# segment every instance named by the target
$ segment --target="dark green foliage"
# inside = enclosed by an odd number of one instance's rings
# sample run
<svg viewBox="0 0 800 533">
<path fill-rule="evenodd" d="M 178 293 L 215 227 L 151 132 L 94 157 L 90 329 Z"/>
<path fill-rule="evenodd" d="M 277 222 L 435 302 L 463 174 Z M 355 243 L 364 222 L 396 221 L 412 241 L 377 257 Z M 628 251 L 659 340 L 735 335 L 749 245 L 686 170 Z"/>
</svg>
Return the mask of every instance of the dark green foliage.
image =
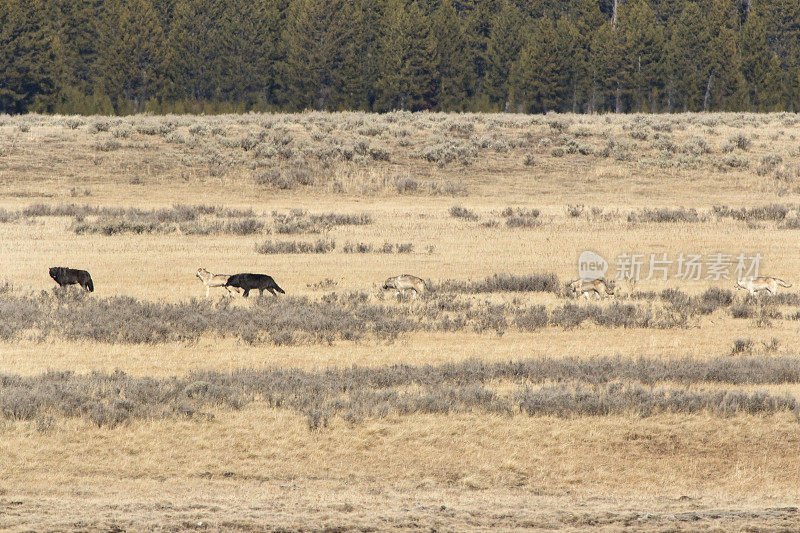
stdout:
<svg viewBox="0 0 800 533">
<path fill-rule="evenodd" d="M 54 53 L 51 38 L 53 29 L 48 27 L 48 9 L 57 4 L 43 1 L 10 0 L 0 3 L 0 113 L 18 113 L 27 111 L 40 96 L 50 94 L 54 91 L 56 72 L 54 65 Z"/>
<path fill-rule="evenodd" d="M 540 2 L 471 2 L 407 0 L 227 0 L 171 0 L 163 3 L 150 0 L 7 0 L 0 4 L 0 113 L 38 112 L 123 114 L 132 112 L 183 113 L 320 109 L 550 112 L 796 111 L 800 108 L 800 5 L 794 0 L 747 1 L 629 0 L 618 2 L 618 18 L 612 23 L 610 1 Z M 386 155 L 377 148 L 373 155 L 377 160 Z"/>
</svg>

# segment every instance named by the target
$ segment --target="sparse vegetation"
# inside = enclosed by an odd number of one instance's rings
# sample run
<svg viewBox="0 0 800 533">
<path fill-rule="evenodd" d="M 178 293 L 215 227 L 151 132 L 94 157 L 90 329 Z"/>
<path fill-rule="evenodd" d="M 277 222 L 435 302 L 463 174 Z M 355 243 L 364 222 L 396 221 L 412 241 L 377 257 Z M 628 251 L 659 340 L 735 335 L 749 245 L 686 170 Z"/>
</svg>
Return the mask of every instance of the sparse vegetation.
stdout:
<svg viewBox="0 0 800 533">
<path fill-rule="evenodd" d="M 255 246 L 255 251 L 260 254 L 296 254 L 311 253 L 320 254 L 327 253 L 334 250 L 336 246 L 335 241 L 324 239 L 318 239 L 314 242 L 294 241 L 276 241 L 268 240 Z"/>
<path fill-rule="evenodd" d="M 701 218 L 695 209 L 687 209 L 682 207 L 680 208 L 646 208 L 633 212 L 628 215 L 628 221 L 633 223 L 640 222 L 670 223 L 679 222 L 696 222 L 701 221 Z"/>
<path fill-rule="evenodd" d="M 263 233 L 267 228 L 266 222 L 257 218 L 253 209 L 233 209 L 207 205 L 175 205 L 171 208 L 145 210 L 136 208 L 112 208 L 73 204 L 50 205 L 46 204 L 34 204 L 16 212 L 0 209 L 0 224 L 38 217 L 73 217 L 73 222 L 68 228 L 76 234 L 99 234 L 108 236 L 127 233 L 144 234 L 152 233 L 163 234 L 179 231 L 186 234 L 206 235 L 213 234 L 248 235 Z M 368 225 L 373 223 L 373 217 L 366 213 L 351 214 L 331 213 L 312 214 L 300 209 L 293 209 L 286 213 L 273 212 L 273 230 L 280 234 L 305 233 L 318 233 L 337 226 Z M 231 219 L 223 223 L 218 219 Z"/>
<path fill-rule="evenodd" d="M 771 204 L 749 208 L 744 207 L 736 209 L 725 206 L 713 206 L 713 213 L 717 216 L 723 218 L 731 218 L 742 221 L 783 221 L 791 211 L 800 209 L 800 205 L 776 204 Z"/>
<path fill-rule="evenodd" d="M 455 218 L 461 218 L 467 220 L 472 220 L 474 221 L 479 220 L 480 217 L 475 212 L 461 206 L 452 206 L 449 211 L 450 215 Z"/>
<path fill-rule="evenodd" d="M 403 253 L 412 253 L 414 248 L 413 243 L 394 243 L 386 242 L 380 246 L 373 246 L 372 244 L 360 242 L 356 243 L 352 243 L 348 241 L 342 248 L 342 252 L 347 253 L 372 253 L 372 252 L 389 254 L 394 253 L 402 254 Z"/>
<path fill-rule="evenodd" d="M 13 177 L 0 183 L 0 349 L 6 374 L 0 378 L 0 430 L 6 444 L 6 526 L 18 529 L 252 529 L 253 525 L 278 529 L 390 529 L 651 528 L 792 529 L 797 518 L 788 511 L 768 524 L 753 517 L 759 506 L 793 505 L 797 474 L 793 461 L 800 306 L 797 254 L 791 252 L 800 217 L 800 135 L 793 114 L 663 114 L 527 115 L 510 106 L 509 113 L 445 115 L 433 112 L 258 114 L 204 115 L 138 116 L 0 116 L 0 172 Z M 615 277 L 621 253 L 642 254 L 641 280 L 618 283 L 613 298 L 566 298 L 563 281 L 575 279 L 579 251 L 591 249 L 609 261 L 606 277 Z M 194 273 L 199 265 L 221 273 L 258 272 L 272 275 L 288 294 L 244 299 L 213 288 L 209 299 Z M 732 290 L 738 254 L 763 256 L 760 271 L 794 284 L 772 295 Z M 51 289 L 47 266 L 87 268 L 96 282 L 96 293 Z M 385 278 L 403 273 L 424 277 L 429 290 L 422 296 L 398 298 L 380 288 Z M 291 519 L 276 519 L 273 508 L 258 502 L 266 489 L 286 493 L 293 506 Z M 700 279 L 676 276 L 677 256 L 703 253 Z M 592 498 L 613 493 L 617 513 L 604 497 L 583 510 L 562 508 L 570 491 Z M 709 279 L 708 263 L 715 253 L 731 255 L 730 278 Z M 673 260 L 667 280 L 647 279 L 649 254 Z M 734 502 L 748 500 L 747 518 L 696 520 L 690 516 L 741 511 Z M 628 20 L 646 20 L 635 3 L 621 3 L 620 32 Z M 317 240 L 337 246 L 323 254 L 290 254 L 278 248 L 315 248 Z M 535 500 L 559 511 L 530 513 L 524 503 Z M 110 152 L 96 148 L 112 138 L 120 147 Z M 114 506 L 98 487 L 114 487 Z M 715 74 L 711 99 L 726 81 Z M 275 255 L 259 255 L 254 247 L 266 244 Z M 647 519 L 638 506 L 661 510 Z M 242 516 L 241 501 L 254 502 Z"/>
<path fill-rule="evenodd" d="M 137 420 L 172 418 L 213 419 L 207 410 L 216 407 L 240 409 L 252 401 L 265 401 L 271 406 L 304 413 L 310 429 L 322 429 L 334 415 L 352 422 L 394 414 L 433 413 L 444 414 L 476 410 L 507 415 L 519 412 L 532 416 L 598 416 L 629 413 L 650 416 L 661 413 L 691 413 L 702 411 L 724 416 L 737 413 L 766 414 L 797 409 L 797 401 L 791 396 L 738 390 L 653 387 L 659 382 L 748 384 L 800 382 L 800 365 L 795 357 L 716 358 L 704 361 L 647 359 L 601 358 L 593 360 L 544 358 L 494 363 L 473 360 L 436 366 L 393 365 L 374 368 L 356 367 L 310 372 L 295 369 L 241 370 L 225 373 L 214 371 L 195 371 L 182 378 L 159 379 L 131 376 L 122 372 L 80 375 L 69 372 L 50 372 L 31 377 L 0 375 L 0 415 L 8 420 L 35 420 L 50 414 L 65 418 L 83 418 L 98 426 L 111 428 Z M 508 393 L 497 392 L 491 385 L 508 382 L 517 386 Z M 737 339 L 738 353 L 748 350 L 753 341 Z"/>
<path fill-rule="evenodd" d="M 157 304 L 124 297 L 97 298 L 69 288 L 55 288 L 36 296 L 24 296 L 12 292 L 0 293 L 0 310 L 6 318 L 0 326 L 0 338 L 11 339 L 22 333 L 36 331 L 41 338 L 89 339 L 102 342 L 147 343 L 194 341 L 208 334 L 239 338 L 249 343 L 328 342 L 338 339 L 352 340 L 370 336 L 393 339 L 402 334 L 417 331 L 457 331 L 467 329 L 502 332 L 512 324 L 523 330 L 534 330 L 547 325 L 573 329 L 587 321 L 603 327 L 646 328 L 685 327 L 690 317 L 709 314 L 718 308 L 731 306 L 733 299 L 730 291 L 713 288 L 696 297 L 688 298 L 675 291 L 661 293 L 668 307 L 655 307 L 651 301 L 641 304 L 613 301 L 606 305 L 565 303 L 550 310 L 541 306 L 514 306 L 485 302 L 479 305 L 459 299 L 458 294 L 506 292 L 549 292 L 558 295 L 562 289 L 557 277 L 551 274 L 522 276 L 505 274 L 491 276 L 481 281 L 463 281 L 449 280 L 428 286 L 434 293 L 420 300 L 419 305 L 409 308 L 370 302 L 366 293 L 331 294 L 318 302 L 300 297 L 263 300 L 259 305 L 229 308 L 230 302 L 191 301 L 177 304 Z M 257 254 L 327 253 L 335 249 L 334 241 L 321 239 L 315 242 L 269 241 L 256 246 Z M 772 303 L 764 302 L 758 315 L 764 320 L 782 317 Z M 742 316 L 737 306 L 731 310 L 734 316 Z M 397 245 L 395 253 L 404 253 L 403 246 Z"/>
<path fill-rule="evenodd" d="M 523 276 L 511 274 L 495 274 L 480 281 L 470 281 L 446 280 L 439 285 L 439 290 L 451 292 L 470 293 L 478 293 L 506 291 L 515 292 L 551 292 L 557 294 L 561 294 L 561 286 L 557 276 L 553 274 L 536 274 Z"/>
</svg>

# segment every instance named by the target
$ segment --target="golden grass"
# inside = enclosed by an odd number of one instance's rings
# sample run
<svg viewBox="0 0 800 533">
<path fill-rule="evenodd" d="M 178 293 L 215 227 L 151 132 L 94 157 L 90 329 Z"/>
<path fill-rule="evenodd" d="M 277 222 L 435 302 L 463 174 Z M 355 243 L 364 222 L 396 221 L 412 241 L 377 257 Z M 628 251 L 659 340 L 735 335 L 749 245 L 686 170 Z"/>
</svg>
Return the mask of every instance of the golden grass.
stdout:
<svg viewBox="0 0 800 533">
<path fill-rule="evenodd" d="M 659 529 L 672 513 L 693 512 L 700 516 L 698 526 L 713 524 L 712 512 L 750 511 L 744 523 L 769 525 L 767 508 L 789 506 L 798 498 L 796 448 L 800 442 L 794 418 L 738 416 L 732 419 L 666 416 L 644 419 L 611 417 L 569 420 L 516 416 L 511 418 L 468 415 L 407 417 L 348 425 L 339 421 L 326 431 L 311 434 L 296 416 L 255 405 L 238 413 L 226 413 L 213 423 L 170 421 L 106 430 L 66 423 L 47 438 L 22 424 L 4 428 L 1 501 L 22 515 L 3 518 L 5 525 L 71 528 L 80 522 L 93 529 L 121 522 L 142 530 L 151 527 L 190 528 L 189 520 L 227 529 L 237 520 L 246 529 L 348 527 L 371 525 L 380 529 L 404 529 L 415 516 L 425 527 L 436 524 L 447 528 L 525 527 L 533 517 L 557 527 L 586 527 L 601 516 L 617 527 L 633 517 L 641 529 Z M 798 521 L 790 512 L 781 523 L 789 528 Z"/>
<path fill-rule="evenodd" d="M 576 277 L 577 254 L 588 248 L 611 260 L 621 253 L 762 253 L 762 272 L 799 284 L 798 230 L 778 229 L 773 221 L 753 224 L 714 217 L 698 223 L 627 223 L 627 212 L 642 207 L 693 207 L 706 214 L 712 205 L 747 206 L 800 202 L 796 169 L 800 161 L 800 143 L 787 115 L 689 115 L 646 117 L 515 117 L 468 115 L 373 116 L 358 114 L 141 118 L 114 119 L 110 132 L 88 133 L 95 116 L 73 131 L 58 117 L 2 117 L 0 124 L 0 208 L 18 210 L 37 202 L 149 208 L 201 203 L 253 209 L 269 225 L 272 210 L 372 214 L 372 225 L 336 227 L 321 235 L 336 240 L 338 250 L 322 255 L 258 255 L 253 248 L 265 239 L 311 240 L 319 235 L 196 236 L 184 235 L 74 235 L 68 218 L 36 218 L 0 225 L 0 276 L 22 293 L 51 289 L 47 266 L 86 267 L 93 275 L 97 296 L 126 295 L 145 300 L 176 302 L 203 297 L 205 290 L 193 274 L 200 265 L 216 272 L 269 272 L 289 294 L 318 298 L 326 292 L 309 286 L 330 277 L 337 292 L 364 290 L 377 302 L 383 278 L 405 272 L 431 279 L 481 279 L 494 273 L 556 273 L 563 281 Z M 110 430 L 74 420 L 54 420 L 52 428 L 38 432 L 36 422 L 0 422 L 0 529 L 277 529 L 507 529 L 523 527 L 562 529 L 800 527 L 800 516 L 784 509 L 798 499 L 798 422 L 792 415 L 715 417 L 710 415 L 555 419 L 480 414 L 394 416 L 352 424 L 335 417 L 323 431 L 309 431 L 302 415 L 253 403 L 239 411 L 218 411 L 214 421 L 138 421 Z M 534 333 L 413 333 L 388 343 L 371 340 L 293 346 L 249 345 L 234 339 L 203 338 L 195 344 L 119 345 L 24 337 L 0 343 L 0 373 L 34 376 L 46 370 L 121 370 L 137 376 L 181 376 L 193 370 L 280 367 L 320 369 L 332 366 L 442 363 L 474 358 L 495 361 L 545 356 L 713 357 L 729 354 L 735 338 L 752 338 L 758 351 L 776 337 L 780 352 L 796 354 L 800 333 L 797 321 L 780 319 L 765 328 L 720 310 L 681 329 L 545 328 Z M 254 184 L 253 154 L 222 143 L 264 128 L 267 122 L 292 134 L 293 160 L 273 159 L 276 169 L 294 165 L 301 156 L 318 183 L 284 192 Z M 509 143 L 508 151 L 481 150 L 468 167 L 455 162 L 441 168 L 414 155 L 427 144 L 451 137 L 446 121 L 473 121 L 475 138 L 487 135 Z M 319 162 L 301 150 L 337 140 L 346 146 L 363 139 L 392 153 L 391 161 Z M 628 145 L 631 161 L 578 154 L 550 155 L 560 136 L 547 121 L 569 121 L 567 131 L 579 142 L 601 147 L 611 138 Z M 702 136 L 713 150 L 694 162 L 663 168 L 651 161 L 676 161 L 681 155 L 666 157 L 654 146 L 655 134 L 680 146 Z M 465 186 L 465 196 L 398 193 L 394 180 L 404 177 Z M 540 209 L 543 225 L 530 229 L 508 229 L 500 213 L 507 205 Z M 721 170 L 722 147 L 739 132 L 753 139 L 751 149 L 733 153 L 750 161 L 749 168 Z M 343 254 L 344 242 L 414 243 L 413 254 Z M 658 292 L 670 286 L 695 295 L 712 286 L 729 289 L 733 282 L 683 282 L 641 281 L 634 289 Z M 181 144 L 135 132 L 137 123 L 171 121 L 188 142 Z M 469 295 L 478 301 L 562 304 L 551 294 Z M 762 155 L 778 154 L 793 181 L 755 173 Z M 620 212 L 605 221 L 567 215 L 567 204 Z M 118 150 L 102 152 L 94 145 L 111 138 L 115 127 L 132 128 Z M 452 205 L 461 205 L 479 214 L 479 222 L 450 217 Z M 385 126 L 387 133 L 367 138 L 357 133 L 359 122 Z M 743 388 L 798 395 L 796 384 Z M 227 135 L 189 134 L 190 126 L 221 127 Z M 220 172 L 200 158 L 212 151 L 227 162 Z M 630 138 L 633 130 L 647 132 L 647 142 Z M 408 128 L 410 136 L 394 137 L 395 128 Z M 524 166 L 524 155 L 533 154 L 536 165 Z M 20 120 L 32 124 L 29 132 L 18 131 Z M 671 132 L 652 127 L 670 123 Z"/>
</svg>

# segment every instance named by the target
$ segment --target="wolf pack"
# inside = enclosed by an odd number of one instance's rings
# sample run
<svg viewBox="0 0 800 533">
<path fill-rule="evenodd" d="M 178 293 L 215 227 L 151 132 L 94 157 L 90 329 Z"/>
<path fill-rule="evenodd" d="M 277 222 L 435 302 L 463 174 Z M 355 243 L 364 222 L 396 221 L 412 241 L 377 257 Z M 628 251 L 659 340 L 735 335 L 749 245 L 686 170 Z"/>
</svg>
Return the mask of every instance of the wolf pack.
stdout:
<svg viewBox="0 0 800 533">
<path fill-rule="evenodd" d="M 286 294 L 270 275 L 253 273 L 223 274 L 214 273 L 200 266 L 195 274 L 202 282 L 206 290 L 206 297 L 210 297 L 210 288 L 224 288 L 230 297 L 240 293 L 244 297 L 248 297 L 251 290 L 258 290 L 262 297 L 265 290 L 276 297 L 277 293 Z M 94 285 L 90 273 L 85 270 L 66 267 L 50 267 L 49 272 L 50 277 L 61 287 L 72 285 L 78 285 L 88 292 L 94 292 Z M 424 279 L 408 274 L 404 274 L 386 279 L 382 287 L 385 290 L 395 290 L 397 295 L 405 295 L 409 290 L 416 297 L 425 293 L 427 287 Z"/>
<path fill-rule="evenodd" d="M 253 273 L 224 274 L 214 273 L 202 267 L 197 270 L 196 275 L 205 286 L 207 299 L 212 288 L 221 288 L 227 291 L 227 295 L 232 297 L 240 291 L 243 297 L 248 297 L 251 290 L 258 290 L 262 297 L 265 290 L 276 297 L 277 293 L 286 294 L 270 275 Z M 613 281 L 608 280 L 602 279 L 580 279 L 567 283 L 567 289 L 575 296 L 584 296 L 587 300 L 594 296 L 599 299 L 615 295 L 615 285 Z M 49 271 L 50 277 L 61 287 L 74 284 L 80 285 L 85 291 L 94 292 L 94 285 L 89 271 L 64 267 L 51 267 Z M 383 290 L 394 290 L 397 296 L 405 295 L 410 291 L 414 298 L 425 293 L 427 289 L 426 283 L 422 278 L 407 274 L 387 278 L 382 287 Z M 740 278 L 734 288 L 746 290 L 751 296 L 765 290 L 770 296 L 776 294 L 779 287 L 791 287 L 792 285 L 779 278 L 768 276 Z"/>
<path fill-rule="evenodd" d="M 579 279 L 572 282 L 568 283 L 568 288 L 573 295 L 582 295 L 588 299 L 595 296 L 601 298 L 614 295 L 614 282 L 606 280 L 602 279 Z M 776 294 L 778 287 L 791 287 L 792 285 L 779 278 L 768 276 L 759 276 L 755 277 L 747 277 L 738 279 L 735 288 L 747 290 L 750 295 L 756 295 L 758 292 L 765 291 L 770 295 Z"/>
</svg>

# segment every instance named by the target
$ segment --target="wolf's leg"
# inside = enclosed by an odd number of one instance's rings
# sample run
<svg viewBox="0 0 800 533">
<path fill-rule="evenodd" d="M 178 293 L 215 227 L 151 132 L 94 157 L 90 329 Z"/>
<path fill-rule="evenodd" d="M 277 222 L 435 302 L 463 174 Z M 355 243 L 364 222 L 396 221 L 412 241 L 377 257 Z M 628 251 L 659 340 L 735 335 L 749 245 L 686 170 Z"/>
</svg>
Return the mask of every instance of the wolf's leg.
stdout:
<svg viewBox="0 0 800 533">
<path fill-rule="evenodd" d="M 249 296 L 249 292 L 250 290 L 249 288 L 245 288 L 244 290 L 243 297 L 245 297 L 245 298 Z"/>
<path fill-rule="evenodd" d="M 209 298 L 210 294 L 210 289 L 209 285 L 206 285 L 206 298 Z"/>
</svg>

